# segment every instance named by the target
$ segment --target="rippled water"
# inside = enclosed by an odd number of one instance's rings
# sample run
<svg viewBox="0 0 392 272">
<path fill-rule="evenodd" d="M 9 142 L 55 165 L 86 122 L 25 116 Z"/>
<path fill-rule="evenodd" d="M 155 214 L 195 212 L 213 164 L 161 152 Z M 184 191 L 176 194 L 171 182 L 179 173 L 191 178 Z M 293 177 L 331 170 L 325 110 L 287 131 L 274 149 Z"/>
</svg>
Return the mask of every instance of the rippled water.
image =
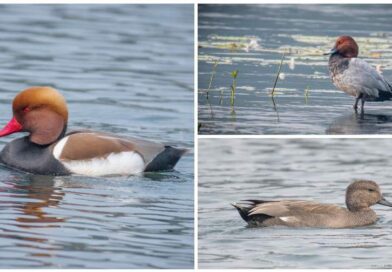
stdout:
<svg viewBox="0 0 392 272">
<path fill-rule="evenodd" d="M 374 66 L 380 65 L 384 77 L 392 81 L 392 58 L 391 5 L 199 5 L 199 72 L 198 109 L 200 134 L 357 134 L 392 133 L 392 102 L 376 103 L 366 103 L 366 114 L 363 120 L 355 116 L 352 109 L 353 98 L 336 89 L 329 78 L 328 57 L 321 54 L 331 49 L 338 35 L 352 35 L 360 45 L 360 56 Z M 230 88 L 232 81 L 231 72 L 238 69 L 234 114 L 230 105 Z M 281 71 L 284 77 L 278 80 L 275 96 L 275 108 L 270 95 L 284 51 L 285 57 Z"/>
<path fill-rule="evenodd" d="M 389 153 L 384 150 L 392 150 L 392 139 L 199 139 L 199 268 L 392 268 L 392 208 L 379 205 L 373 207 L 380 219 L 374 225 L 351 229 L 327 229 L 305 228 L 292 229 L 284 227 L 258 228 L 249 228 L 230 203 L 244 199 L 296 199 L 313 200 L 326 203 L 335 203 L 344 207 L 344 196 L 346 187 L 354 178 L 368 178 L 378 182 L 387 200 L 392 198 L 392 176 L 389 170 L 391 166 Z"/>
<path fill-rule="evenodd" d="M 69 129 L 84 128 L 115 133 L 124 136 L 136 136 L 193 149 L 193 5 L 0 5 L 0 72 L 1 76 L 0 123 L 5 124 L 11 117 L 11 101 L 18 91 L 33 85 L 50 85 L 60 89 L 68 101 L 70 114 Z M 150 174 L 126 177 L 96 178 L 72 176 L 68 177 L 50 177 L 29 175 L 0 167 L 0 268 L 193 268 L 193 151 L 179 162 L 174 172 Z M 1 138 L 0 149 L 12 139 L 21 135 Z"/>
</svg>

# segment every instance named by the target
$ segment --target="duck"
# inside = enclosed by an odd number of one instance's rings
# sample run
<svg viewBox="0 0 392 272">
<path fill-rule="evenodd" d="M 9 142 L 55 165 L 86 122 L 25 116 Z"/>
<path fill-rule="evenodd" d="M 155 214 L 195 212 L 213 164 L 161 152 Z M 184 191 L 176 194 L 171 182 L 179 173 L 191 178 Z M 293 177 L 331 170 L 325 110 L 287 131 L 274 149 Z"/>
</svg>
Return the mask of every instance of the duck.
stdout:
<svg viewBox="0 0 392 272">
<path fill-rule="evenodd" d="M 66 101 L 63 95 L 56 89 L 48 86 L 34 86 L 26 89 L 17 94 L 13 100 L 12 105 L 13 116 L 6 126 L 0 132 L 0 137 L 20 132 L 27 132 L 26 136 L 15 139 L 5 145 L 0 154 L 0 163 L 9 168 L 34 174 L 58 176 L 67 175 L 105 176 L 114 175 L 131 175 L 145 172 L 166 171 L 172 170 L 179 160 L 188 150 L 133 137 L 122 138 L 112 134 L 87 130 L 71 131 L 67 133 L 68 115 L 68 110 Z"/>
<path fill-rule="evenodd" d="M 250 227 L 267 227 L 274 226 L 299 227 L 328 228 L 348 228 L 364 226 L 374 224 L 377 219 L 377 215 L 370 207 L 376 204 L 392 207 L 392 203 L 386 200 L 383 196 L 377 183 L 370 180 L 355 180 L 346 189 L 346 208 L 331 204 L 324 204 L 312 201 L 298 200 L 245 200 L 243 204 L 231 203 L 238 211 L 243 220 L 247 222 Z"/>
<path fill-rule="evenodd" d="M 392 96 L 392 85 L 374 68 L 365 61 L 359 58 L 358 55 L 359 47 L 355 40 L 350 36 L 340 36 L 337 39 L 333 48 L 323 55 L 330 55 L 328 64 L 329 68 L 330 76 L 334 85 L 339 89 L 351 96 L 355 97 L 353 108 L 357 113 L 358 109 L 358 104 L 361 100 L 361 114 L 364 114 L 364 107 L 365 101 L 381 102 L 382 101 L 391 100 Z"/>
</svg>

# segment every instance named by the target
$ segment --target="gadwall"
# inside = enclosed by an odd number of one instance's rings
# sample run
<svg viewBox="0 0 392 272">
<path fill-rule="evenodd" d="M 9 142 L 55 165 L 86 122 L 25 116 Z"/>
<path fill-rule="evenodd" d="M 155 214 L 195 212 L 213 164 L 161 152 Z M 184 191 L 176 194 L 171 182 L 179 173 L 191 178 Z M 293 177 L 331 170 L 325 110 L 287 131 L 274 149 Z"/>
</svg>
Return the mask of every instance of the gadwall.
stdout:
<svg viewBox="0 0 392 272">
<path fill-rule="evenodd" d="M 377 214 L 369 207 L 373 205 L 378 204 L 392 207 L 392 203 L 385 200 L 378 185 L 374 181 L 366 180 L 356 180 L 347 187 L 346 194 L 346 201 L 347 209 L 331 204 L 323 204 L 311 201 L 295 200 L 270 201 L 260 200 L 245 200 L 246 206 L 234 203 L 232 204 L 239 212 L 242 218 L 251 226 L 265 227 L 270 226 L 309 227 L 340 228 L 355 227 L 373 224 L 377 219 Z"/>
</svg>

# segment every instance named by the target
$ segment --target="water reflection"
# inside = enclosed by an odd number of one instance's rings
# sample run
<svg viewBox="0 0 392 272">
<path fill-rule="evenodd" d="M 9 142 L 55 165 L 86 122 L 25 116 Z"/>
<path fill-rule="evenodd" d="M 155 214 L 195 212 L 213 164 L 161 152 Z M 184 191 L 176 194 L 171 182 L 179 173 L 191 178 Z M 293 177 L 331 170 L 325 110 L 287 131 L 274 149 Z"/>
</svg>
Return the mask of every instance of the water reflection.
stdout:
<svg viewBox="0 0 392 272">
<path fill-rule="evenodd" d="M 65 218 L 48 214 L 45 210 L 45 208 L 52 207 L 57 207 L 65 195 L 61 187 L 56 187 L 55 184 L 58 177 L 46 176 L 40 176 L 30 175 L 28 184 L 15 184 L 15 189 L 20 190 L 24 192 L 24 197 L 30 201 L 21 204 L 20 210 L 23 211 L 23 215 L 15 218 L 16 222 L 25 223 L 19 226 L 24 228 L 43 227 L 59 227 L 59 225 L 53 224 L 48 225 L 48 223 L 54 223 L 65 222 Z"/>
<path fill-rule="evenodd" d="M 390 133 L 392 126 L 392 115 L 380 114 L 375 113 L 373 114 L 367 114 L 349 113 L 351 114 L 346 114 L 335 119 L 329 126 L 326 130 L 326 134 L 373 134 Z"/>
</svg>

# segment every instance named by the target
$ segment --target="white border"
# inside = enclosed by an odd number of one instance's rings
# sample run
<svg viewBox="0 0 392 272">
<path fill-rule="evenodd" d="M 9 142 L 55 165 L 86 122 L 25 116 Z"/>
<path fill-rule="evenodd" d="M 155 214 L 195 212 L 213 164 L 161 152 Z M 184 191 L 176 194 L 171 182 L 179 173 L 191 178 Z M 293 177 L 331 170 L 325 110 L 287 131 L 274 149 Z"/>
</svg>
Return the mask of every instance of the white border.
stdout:
<svg viewBox="0 0 392 272">
<path fill-rule="evenodd" d="M 338 139 L 342 138 L 359 139 L 370 139 L 372 138 L 377 139 L 392 138 L 392 134 L 381 134 L 369 135 L 365 134 L 357 135 L 305 135 L 298 134 L 288 135 L 280 135 L 268 134 L 266 135 L 199 135 L 198 138 L 201 139 L 210 139 L 208 138 L 217 139 L 239 139 L 237 138 L 244 139 L 268 139 L 272 138 L 281 139 L 289 139 L 293 138 L 295 139 L 299 138 L 306 139 L 315 139 L 319 138 L 323 139 L 327 138 L 328 139 Z"/>
<path fill-rule="evenodd" d="M 195 2 L 194 7 L 194 269 L 197 270 L 198 268 L 198 90 L 198 30 L 198 6 Z"/>
</svg>

